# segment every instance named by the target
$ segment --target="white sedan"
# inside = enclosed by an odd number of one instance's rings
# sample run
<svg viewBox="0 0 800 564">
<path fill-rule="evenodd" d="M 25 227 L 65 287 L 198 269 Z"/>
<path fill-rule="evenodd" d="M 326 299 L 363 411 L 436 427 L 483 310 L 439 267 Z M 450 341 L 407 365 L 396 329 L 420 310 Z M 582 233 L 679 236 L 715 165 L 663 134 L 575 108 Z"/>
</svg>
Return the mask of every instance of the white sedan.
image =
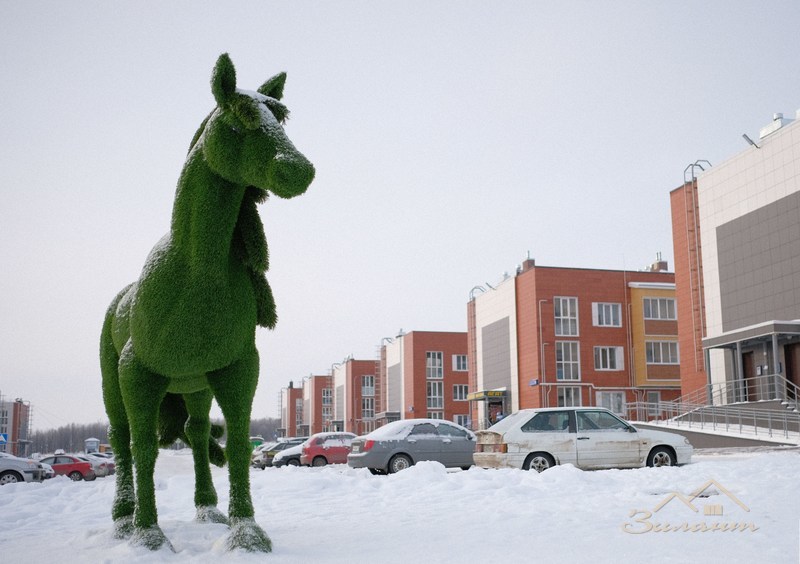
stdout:
<svg viewBox="0 0 800 564">
<path fill-rule="evenodd" d="M 570 463 L 581 469 L 632 468 L 647 466 L 670 466 L 689 463 L 694 449 L 686 438 L 675 433 L 638 429 L 606 409 L 594 407 L 570 407 L 521 410 L 506 417 L 488 429 L 476 432 L 477 444 L 474 459 L 477 466 L 488 468 L 513 468 L 542 471 L 556 464 Z"/>
</svg>

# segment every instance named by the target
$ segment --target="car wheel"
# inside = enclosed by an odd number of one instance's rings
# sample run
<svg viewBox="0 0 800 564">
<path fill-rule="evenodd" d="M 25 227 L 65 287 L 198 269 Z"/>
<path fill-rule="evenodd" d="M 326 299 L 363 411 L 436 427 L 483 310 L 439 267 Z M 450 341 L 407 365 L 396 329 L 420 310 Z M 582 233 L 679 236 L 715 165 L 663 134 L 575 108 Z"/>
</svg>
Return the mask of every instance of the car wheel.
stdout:
<svg viewBox="0 0 800 564">
<path fill-rule="evenodd" d="M 470 466 L 461 466 L 461 470 L 466 471 L 470 469 L 472 467 Z"/>
<path fill-rule="evenodd" d="M 373 475 L 384 475 L 386 472 L 380 469 L 376 468 L 369 468 L 370 473 Z"/>
<path fill-rule="evenodd" d="M 412 460 L 406 455 L 402 454 L 398 454 L 393 456 L 389 463 L 388 468 L 388 473 L 395 473 L 408 468 L 413 465 Z"/>
<path fill-rule="evenodd" d="M 300 463 L 298 459 L 294 458 L 287 460 L 287 464 L 293 466 L 300 466 Z"/>
<path fill-rule="evenodd" d="M 529 455 L 524 464 L 522 469 L 529 470 L 533 470 L 540 473 L 554 466 L 555 462 L 553 458 L 548 453 L 536 452 Z"/>
<path fill-rule="evenodd" d="M 671 450 L 665 447 L 657 447 L 650 452 L 647 461 L 647 466 L 651 467 L 672 466 L 676 464 L 675 456 Z"/>
<path fill-rule="evenodd" d="M 312 466 L 318 467 L 327 465 L 328 463 L 325 457 L 321 456 L 318 456 L 314 458 L 312 462 Z"/>
<path fill-rule="evenodd" d="M 95 475 L 90 478 L 88 478 L 84 477 L 84 480 L 89 481 L 93 481 L 97 479 L 97 475 Z"/>
<path fill-rule="evenodd" d="M 80 472 L 76 471 L 72 471 L 68 476 L 71 480 L 75 481 L 79 481 L 83 479 L 83 477 Z"/>
<path fill-rule="evenodd" d="M 0 485 L 4 485 L 6 484 L 22 482 L 23 480 L 22 476 L 21 476 L 15 472 L 11 471 L 7 471 L 0 474 Z"/>
</svg>

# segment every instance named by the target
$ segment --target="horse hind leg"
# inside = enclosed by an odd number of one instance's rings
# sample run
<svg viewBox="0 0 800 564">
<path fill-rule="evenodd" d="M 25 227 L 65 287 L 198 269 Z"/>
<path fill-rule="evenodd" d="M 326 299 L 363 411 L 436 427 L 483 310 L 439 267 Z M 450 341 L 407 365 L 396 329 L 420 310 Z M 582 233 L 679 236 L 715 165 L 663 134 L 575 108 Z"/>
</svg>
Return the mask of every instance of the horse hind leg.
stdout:
<svg viewBox="0 0 800 564">
<path fill-rule="evenodd" d="M 130 438 L 130 430 L 119 384 L 119 375 L 118 370 L 119 358 L 111 337 L 111 324 L 114 314 L 108 313 L 101 335 L 100 352 L 103 397 L 106 411 L 109 418 L 109 440 L 115 454 L 116 474 L 116 489 L 112 509 L 112 517 L 114 524 L 114 536 L 119 539 L 129 537 L 133 531 L 133 516 L 135 508 L 135 496 Z"/>
<path fill-rule="evenodd" d="M 201 391 L 183 396 L 189 417 L 185 425 L 185 434 L 192 449 L 195 473 L 195 494 L 196 520 L 200 522 L 228 523 L 227 517 L 217 508 L 218 498 L 213 483 L 210 468 L 209 446 L 211 426 L 209 415 L 213 395 L 210 389 Z"/>
</svg>

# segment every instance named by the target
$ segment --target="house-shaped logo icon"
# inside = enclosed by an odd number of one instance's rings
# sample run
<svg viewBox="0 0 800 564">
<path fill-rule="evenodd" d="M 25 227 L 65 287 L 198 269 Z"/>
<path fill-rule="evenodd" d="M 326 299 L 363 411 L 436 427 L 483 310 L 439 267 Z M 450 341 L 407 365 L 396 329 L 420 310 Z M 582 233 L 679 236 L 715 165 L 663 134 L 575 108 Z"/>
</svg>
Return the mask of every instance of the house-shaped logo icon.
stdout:
<svg viewBox="0 0 800 564">
<path fill-rule="evenodd" d="M 674 500 L 678 500 L 686 507 L 695 513 L 699 513 L 698 504 L 698 498 L 702 499 L 710 497 L 714 491 L 725 496 L 746 512 L 750 512 L 749 508 L 726 488 L 713 479 L 711 479 L 688 495 L 685 495 L 678 492 L 673 492 L 668 495 L 654 508 L 653 513 L 656 513 Z M 703 515 L 719 516 L 723 515 L 723 505 L 718 503 L 703 505 Z"/>
</svg>

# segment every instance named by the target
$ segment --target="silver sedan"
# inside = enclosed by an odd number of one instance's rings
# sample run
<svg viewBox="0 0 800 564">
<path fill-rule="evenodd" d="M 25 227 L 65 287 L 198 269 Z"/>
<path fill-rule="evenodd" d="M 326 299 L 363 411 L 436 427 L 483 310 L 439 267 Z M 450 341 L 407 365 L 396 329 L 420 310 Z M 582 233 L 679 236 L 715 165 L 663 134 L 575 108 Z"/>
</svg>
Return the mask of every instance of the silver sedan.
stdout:
<svg viewBox="0 0 800 564">
<path fill-rule="evenodd" d="M 446 467 L 467 469 L 473 465 L 473 455 L 476 443 L 475 435 L 465 428 L 447 421 L 435 419 L 409 419 L 392 422 L 366 435 L 353 440 L 351 452 L 347 460 L 349 466 L 355 468 L 368 468 L 373 474 L 394 473 L 407 468 L 420 461 L 438 461 Z"/>
</svg>

